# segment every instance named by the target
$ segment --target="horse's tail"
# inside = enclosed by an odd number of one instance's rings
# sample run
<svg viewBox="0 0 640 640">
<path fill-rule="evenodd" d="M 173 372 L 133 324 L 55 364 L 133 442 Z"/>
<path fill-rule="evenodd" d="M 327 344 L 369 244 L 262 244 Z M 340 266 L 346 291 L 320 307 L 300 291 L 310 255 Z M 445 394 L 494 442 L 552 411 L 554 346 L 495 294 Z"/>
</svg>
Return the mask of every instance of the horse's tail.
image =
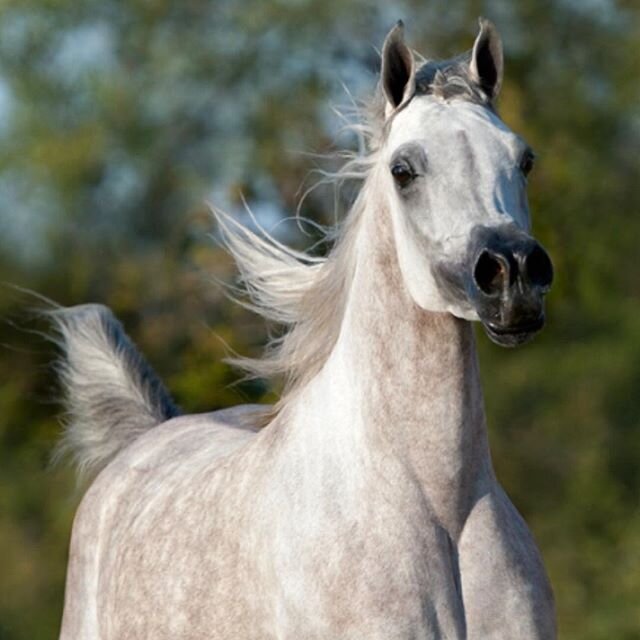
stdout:
<svg viewBox="0 0 640 640">
<path fill-rule="evenodd" d="M 57 366 L 63 388 L 67 413 L 64 434 L 57 453 L 71 453 L 81 472 L 98 472 L 121 450 L 146 431 L 180 413 L 163 384 L 126 334 L 121 324 L 107 307 L 93 304 L 52 310 L 47 313 L 53 319 L 58 335 L 57 341 L 62 352 Z"/>
</svg>

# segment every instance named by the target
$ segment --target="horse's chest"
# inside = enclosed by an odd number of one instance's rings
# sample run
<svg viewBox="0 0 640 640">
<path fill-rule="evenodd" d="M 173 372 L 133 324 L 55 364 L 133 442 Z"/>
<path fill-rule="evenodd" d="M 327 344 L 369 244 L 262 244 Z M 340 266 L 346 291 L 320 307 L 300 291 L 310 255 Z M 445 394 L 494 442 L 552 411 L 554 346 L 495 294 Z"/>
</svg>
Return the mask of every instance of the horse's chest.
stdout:
<svg viewBox="0 0 640 640">
<path fill-rule="evenodd" d="M 276 599 L 279 616 L 293 637 L 305 630 L 309 637 L 375 638 L 398 639 L 412 638 L 461 637 L 463 617 L 460 598 L 453 579 L 451 548 L 447 534 L 423 511 L 418 509 L 411 513 L 401 513 L 391 503 L 373 501 L 347 517 L 334 515 L 333 519 L 318 519 L 314 528 L 303 522 L 290 525 L 288 542 L 275 550 L 275 573 L 280 577 Z"/>
</svg>

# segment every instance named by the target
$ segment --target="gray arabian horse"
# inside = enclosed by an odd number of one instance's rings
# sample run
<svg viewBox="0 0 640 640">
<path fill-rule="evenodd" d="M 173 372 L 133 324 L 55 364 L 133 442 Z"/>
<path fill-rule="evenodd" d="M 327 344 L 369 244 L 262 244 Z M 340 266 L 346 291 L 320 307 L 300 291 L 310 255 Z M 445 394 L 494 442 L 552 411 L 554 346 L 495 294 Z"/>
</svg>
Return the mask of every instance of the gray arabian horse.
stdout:
<svg viewBox="0 0 640 640">
<path fill-rule="evenodd" d="M 287 384 L 280 402 L 269 409 L 248 405 L 202 415 L 180 416 L 168 394 L 107 309 L 92 305 L 54 311 L 64 353 L 61 367 L 70 414 L 65 439 L 82 468 L 99 472 L 80 505 L 73 528 L 61 638 L 65 640 L 436 639 L 553 639 L 556 633 L 553 597 L 538 550 L 527 527 L 497 481 L 492 466 L 471 320 L 479 320 L 493 341 L 506 347 L 523 343 L 544 325 L 543 298 L 552 280 L 551 260 L 530 234 L 525 190 L 533 152 L 498 117 L 494 104 L 503 76 L 502 45 L 495 27 L 483 19 L 471 52 L 447 61 L 421 61 L 405 44 L 400 22 L 384 42 L 379 95 L 370 121 L 369 152 L 345 170 L 363 174 L 364 183 L 327 258 L 317 258 L 289 249 L 267 235 L 248 230 L 220 212 L 216 214 L 257 311 L 289 327 L 260 360 L 243 363 L 259 375 L 284 374 Z"/>
</svg>

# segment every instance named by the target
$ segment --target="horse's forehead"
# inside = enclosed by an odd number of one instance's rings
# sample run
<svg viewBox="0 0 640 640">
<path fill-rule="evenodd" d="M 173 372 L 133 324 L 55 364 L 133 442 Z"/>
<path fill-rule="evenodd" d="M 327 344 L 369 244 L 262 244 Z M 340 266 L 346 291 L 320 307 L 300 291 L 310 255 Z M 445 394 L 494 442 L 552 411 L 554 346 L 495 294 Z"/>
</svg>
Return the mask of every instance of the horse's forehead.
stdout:
<svg viewBox="0 0 640 640">
<path fill-rule="evenodd" d="M 423 140 L 430 146 L 438 143 L 448 145 L 464 134 L 464 139 L 471 144 L 488 145 L 507 149 L 517 137 L 494 112 L 483 106 L 460 100 L 447 102 L 427 97 L 416 99 L 397 115 L 392 125 L 388 141 L 391 151 L 401 145 L 414 140 Z"/>
</svg>

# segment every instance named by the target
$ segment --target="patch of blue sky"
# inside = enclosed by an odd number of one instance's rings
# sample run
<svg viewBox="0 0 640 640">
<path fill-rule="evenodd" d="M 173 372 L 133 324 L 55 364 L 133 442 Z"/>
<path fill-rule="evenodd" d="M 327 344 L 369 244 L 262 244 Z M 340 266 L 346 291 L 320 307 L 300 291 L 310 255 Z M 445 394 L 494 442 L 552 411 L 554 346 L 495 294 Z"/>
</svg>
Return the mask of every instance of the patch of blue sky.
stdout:
<svg viewBox="0 0 640 640">
<path fill-rule="evenodd" d="M 60 222 L 60 210 L 53 192 L 45 185 L 32 180 L 22 172 L 17 170 L 6 170 L 0 176 L 0 250 L 4 253 L 12 255 L 18 263 L 32 266 L 45 265 L 50 256 L 50 249 L 47 238 L 51 229 Z"/>
<path fill-rule="evenodd" d="M 55 44 L 49 68 L 49 72 L 62 82 L 72 85 L 91 75 L 98 73 L 104 74 L 117 65 L 117 57 L 115 51 L 116 41 L 113 28 L 107 22 L 96 22 L 81 25 L 63 32 Z"/>
<path fill-rule="evenodd" d="M 8 81 L 0 75 L 0 138 L 6 137 L 10 132 L 12 128 L 12 120 L 15 104 L 14 96 Z"/>
</svg>

